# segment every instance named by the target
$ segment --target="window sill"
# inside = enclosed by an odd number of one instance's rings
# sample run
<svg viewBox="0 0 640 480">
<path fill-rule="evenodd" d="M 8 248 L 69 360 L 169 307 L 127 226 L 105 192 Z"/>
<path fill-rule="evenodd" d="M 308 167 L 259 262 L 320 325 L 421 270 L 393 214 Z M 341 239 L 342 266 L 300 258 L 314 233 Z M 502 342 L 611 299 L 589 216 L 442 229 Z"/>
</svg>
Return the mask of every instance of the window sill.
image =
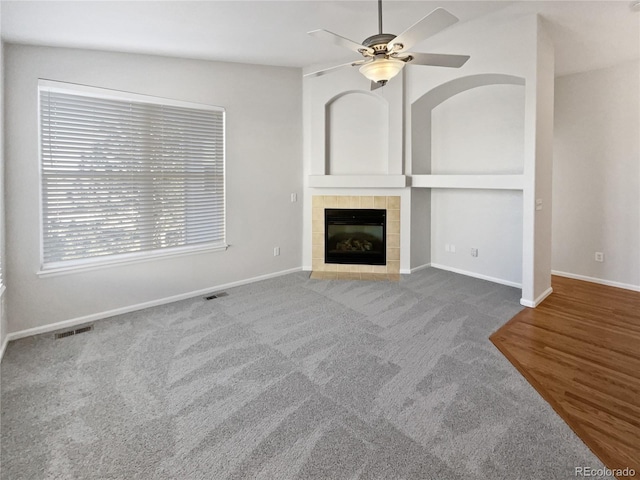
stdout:
<svg viewBox="0 0 640 480">
<path fill-rule="evenodd" d="M 189 247 L 167 251 L 151 252 L 128 254 L 114 258 L 88 262 L 81 262 L 59 266 L 55 266 L 47 268 L 42 268 L 36 272 L 37 276 L 42 278 L 79 273 L 107 268 L 115 266 L 119 266 L 128 265 L 166 258 L 173 258 L 182 256 L 221 251 L 227 251 L 229 244 L 223 244 L 221 245 L 212 245 L 200 247 Z"/>
</svg>

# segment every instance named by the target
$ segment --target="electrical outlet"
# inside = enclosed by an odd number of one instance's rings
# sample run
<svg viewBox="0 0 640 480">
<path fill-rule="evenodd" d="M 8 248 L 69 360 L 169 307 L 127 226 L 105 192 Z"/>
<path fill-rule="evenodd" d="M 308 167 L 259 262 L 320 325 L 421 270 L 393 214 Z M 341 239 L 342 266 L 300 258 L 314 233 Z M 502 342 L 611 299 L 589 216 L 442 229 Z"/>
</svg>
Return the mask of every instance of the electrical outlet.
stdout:
<svg viewBox="0 0 640 480">
<path fill-rule="evenodd" d="M 279 256 L 280 254 L 280 247 L 274 247 L 273 252 L 273 256 Z"/>
<path fill-rule="evenodd" d="M 474 257 L 478 257 L 478 249 L 476 248 L 471 248 L 471 256 Z"/>
<path fill-rule="evenodd" d="M 450 247 L 450 252 L 452 253 L 456 253 L 456 248 L 454 244 L 451 244 Z"/>
<path fill-rule="evenodd" d="M 604 262 L 604 253 L 602 252 L 595 252 L 595 261 L 598 262 Z"/>
<path fill-rule="evenodd" d="M 450 252 L 450 244 L 446 243 L 448 244 L 445 244 L 445 252 Z"/>
<path fill-rule="evenodd" d="M 291 193 L 290 198 L 290 200 L 292 203 L 297 202 L 297 194 L 295 193 Z"/>
</svg>

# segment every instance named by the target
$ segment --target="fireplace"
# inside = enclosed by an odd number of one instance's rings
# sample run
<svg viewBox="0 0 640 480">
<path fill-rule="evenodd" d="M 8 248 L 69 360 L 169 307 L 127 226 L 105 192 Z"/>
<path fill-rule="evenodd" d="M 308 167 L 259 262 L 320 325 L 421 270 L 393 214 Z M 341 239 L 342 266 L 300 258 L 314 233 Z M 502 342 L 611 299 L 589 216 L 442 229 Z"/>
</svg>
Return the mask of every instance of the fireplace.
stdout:
<svg viewBox="0 0 640 480">
<path fill-rule="evenodd" d="M 386 210 L 380 209 L 325 209 L 325 264 L 386 265 Z"/>
<path fill-rule="evenodd" d="M 374 276 L 384 274 L 397 275 L 400 271 L 400 220 L 401 196 L 312 195 L 312 209 L 311 244 L 312 271 L 329 274 L 347 275 L 363 279 L 372 280 Z M 384 231 L 386 235 L 384 239 L 386 246 L 385 257 L 386 263 L 367 264 L 359 263 L 330 263 L 326 261 L 327 230 L 325 222 L 326 210 L 346 210 L 355 213 L 359 211 L 372 209 L 386 211 Z"/>
</svg>

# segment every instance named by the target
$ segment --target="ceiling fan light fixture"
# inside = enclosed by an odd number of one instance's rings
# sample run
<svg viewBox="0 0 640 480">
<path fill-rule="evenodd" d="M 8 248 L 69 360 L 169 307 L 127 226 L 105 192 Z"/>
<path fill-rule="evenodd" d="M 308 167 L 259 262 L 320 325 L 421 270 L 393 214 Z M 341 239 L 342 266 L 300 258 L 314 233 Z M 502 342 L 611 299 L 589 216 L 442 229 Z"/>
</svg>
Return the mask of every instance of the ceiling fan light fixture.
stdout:
<svg viewBox="0 0 640 480">
<path fill-rule="evenodd" d="M 386 82 L 397 75 L 401 71 L 405 64 L 403 61 L 391 58 L 381 58 L 369 63 L 362 65 L 359 70 L 365 77 L 374 82 Z"/>
</svg>

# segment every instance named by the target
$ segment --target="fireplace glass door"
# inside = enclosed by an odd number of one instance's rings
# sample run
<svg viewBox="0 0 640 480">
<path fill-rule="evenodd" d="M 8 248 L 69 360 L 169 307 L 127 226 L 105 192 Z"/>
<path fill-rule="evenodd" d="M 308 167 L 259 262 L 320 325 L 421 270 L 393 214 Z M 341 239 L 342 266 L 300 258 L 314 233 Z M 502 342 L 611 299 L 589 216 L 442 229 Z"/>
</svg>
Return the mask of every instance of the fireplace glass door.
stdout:
<svg viewBox="0 0 640 480">
<path fill-rule="evenodd" d="M 386 210 L 372 209 L 325 209 L 325 263 L 334 264 L 349 264 L 386 265 Z"/>
</svg>

